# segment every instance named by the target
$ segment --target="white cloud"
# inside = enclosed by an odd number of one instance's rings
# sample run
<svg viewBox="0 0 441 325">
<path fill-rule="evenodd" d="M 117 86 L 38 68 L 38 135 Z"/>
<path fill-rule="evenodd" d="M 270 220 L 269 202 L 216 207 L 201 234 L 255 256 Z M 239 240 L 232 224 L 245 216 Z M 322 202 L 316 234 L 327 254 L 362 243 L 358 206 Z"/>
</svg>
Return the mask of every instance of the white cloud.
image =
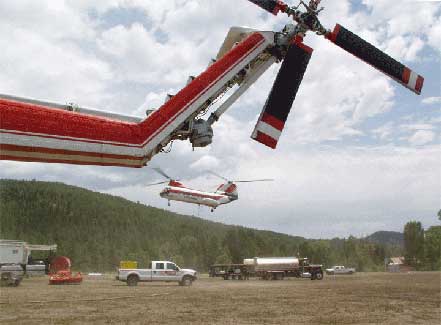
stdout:
<svg viewBox="0 0 441 325">
<path fill-rule="evenodd" d="M 417 59 L 418 53 L 422 50 L 424 46 L 424 42 L 420 38 L 416 37 L 404 37 L 399 35 L 394 37 L 389 41 L 387 46 L 385 50 L 390 56 L 397 58 L 401 58 L 406 61 L 413 61 Z"/>
<path fill-rule="evenodd" d="M 141 82 L 157 86 L 183 85 L 190 74 L 195 71 L 199 64 L 193 65 L 198 61 L 193 57 L 194 53 L 193 48 L 188 42 L 182 42 L 178 45 L 175 41 L 165 44 L 159 43 L 154 37 L 151 32 L 147 31 L 143 25 L 136 23 L 129 27 L 125 27 L 120 25 L 106 31 L 102 34 L 102 38 L 98 40 L 99 47 L 105 54 L 109 55 L 110 60 L 114 61 L 115 75 L 120 81 L 124 81 Z"/>
<path fill-rule="evenodd" d="M 80 41 L 86 43 L 94 39 L 95 32 L 85 13 L 75 11 L 62 2 L 43 1 L 37 4 L 33 1 L 1 2 L 0 11 L 9 13 L 0 22 L 0 27 L 2 31 L 0 61 L 2 72 L 0 76 L 0 86 L 2 92 L 11 94 L 63 102 L 72 101 L 94 106 L 110 97 L 106 92 L 106 83 L 113 77 L 108 64 L 97 58 L 95 54 L 83 50 L 79 44 Z M 65 22 L 69 16 L 69 23 Z"/>
<path fill-rule="evenodd" d="M 370 10 L 369 19 L 362 22 L 368 25 L 384 28 L 383 36 L 381 40 L 383 44 L 380 48 L 391 50 L 397 59 L 404 60 L 409 62 L 417 60 L 421 51 L 425 44 L 438 51 L 440 42 L 436 42 L 440 39 L 439 8 L 439 4 L 426 2 L 415 3 L 399 1 L 392 2 L 387 0 L 362 0 L 363 4 Z"/>
<path fill-rule="evenodd" d="M 19 1 L 2 1 L 0 4 L 0 12 L 8 13 L 1 18 L 0 26 L 14 26 L 16 30 L 27 31 L 31 31 L 35 34 L 44 36 L 44 38 L 52 40 L 93 40 L 95 33 L 92 22 L 89 19 L 86 11 L 81 11 L 77 10 L 71 6 L 65 1 L 59 1 L 55 2 L 48 0 L 35 1 L 29 0 L 21 0 Z M 7 35 L 4 30 L 2 37 Z"/>
<path fill-rule="evenodd" d="M 420 122 L 421 123 L 404 124 L 400 126 L 403 130 L 411 130 L 409 131 L 418 130 L 432 130 L 435 128 L 432 124 Z"/>
<path fill-rule="evenodd" d="M 383 140 L 388 139 L 389 139 L 392 134 L 394 131 L 394 124 L 393 122 L 389 122 L 371 131 L 374 135 Z"/>
<path fill-rule="evenodd" d="M 438 16 L 437 20 L 434 22 L 432 27 L 428 32 L 428 42 L 433 48 L 439 52 L 441 51 L 440 49 L 441 39 L 441 17 Z"/>
<path fill-rule="evenodd" d="M 441 104 L 441 97 L 427 97 L 422 100 L 422 103 L 428 105 L 437 104 Z"/>
<path fill-rule="evenodd" d="M 205 155 L 190 165 L 190 168 L 200 170 L 211 170 L 211 171 L 215 170 L 219 167 L 220 163 L 219 159 L 215 157 L 207 155 Z"/>
<path fill-rule="evenodd" d="M 411 145 L 417 146 L 424 145 L 430 143 L 434 140 L 435 136 L 435 133 L 431 131 L 425 130 L 417 130 L 408 140 Z"/>
</svg>

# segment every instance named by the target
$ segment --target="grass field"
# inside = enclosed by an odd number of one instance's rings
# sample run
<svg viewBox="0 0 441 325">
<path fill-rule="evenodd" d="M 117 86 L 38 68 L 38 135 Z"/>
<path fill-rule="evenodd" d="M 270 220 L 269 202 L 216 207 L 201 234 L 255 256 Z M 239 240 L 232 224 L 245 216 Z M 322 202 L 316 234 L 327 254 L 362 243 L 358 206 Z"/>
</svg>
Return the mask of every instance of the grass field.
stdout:
<svg viewBox="0 0 441 325">
<path fill-rule="evenodd" d="M 440 324 L 440 272 L 423 272 L 408 274 L 362 273 L 351 276 L 327 276 L 321 281 L 311 281 L 307 279 L 286 279 L 282 281 L 263 281 L 259 280 L 239 281 L 225 281 L 221 279 L 202 278 L 189 287 L 181 287 L 174 283 L 142 283 L 136 287 L 129 287 L 108 277 L 104 279 L 86 279 L 81 285 L 59 286 L 49 286 L 46 278 L 26 278 L 18 288 L 1 288 L 0 303 L 0 324 L 82 324 L 86 323 L 101 324 L 243 324 Z"/>
</svg>

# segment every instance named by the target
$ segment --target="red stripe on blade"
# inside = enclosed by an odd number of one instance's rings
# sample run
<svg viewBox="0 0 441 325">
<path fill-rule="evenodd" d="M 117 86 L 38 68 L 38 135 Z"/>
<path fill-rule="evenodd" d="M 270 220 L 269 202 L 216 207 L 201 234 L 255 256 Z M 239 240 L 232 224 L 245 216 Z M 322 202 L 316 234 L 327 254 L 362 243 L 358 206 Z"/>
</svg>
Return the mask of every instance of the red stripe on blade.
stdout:
<svg viewBox="0 0 441 325">
<path fill-rule="evenodd" d="M 406 67 L 405 67 L 403 71 L 402 78 L 403 83 L 407 85 L 409 81 L 411 72 L 411 70 Z"/>
<path fill-rule="evenodd" d="M 272 15 L 277 15 L 280 11 L 282 12 L 286 12 L 286 11 L 288 7 L 289 6 L 281 1 L 277 1 L 277 4 L 274 9 L 272 13 L 274 14 Z"/>
<path fill-rule="evenodd" d="M 337 23 L 333 31 L 333 32 L 326 34 L 325 37 L 331 41 L 335 43 L 337 36 L 340 30 L 340 25 L 338 24 Z"/>
<path fill-rule="evenodd" d="M 280 131 L 282 131 L 284 127 L 285 122 L 282 121 L 278 119 L 267 113 L 264 113 L 261 119 L 261 121 L 262 121 L 270 125 L 276 129 Z"/>
<path fill-rule="evenodd" d="M 313 52 L 313 48 L 310 47 L 303 43 L 303 37 L 299 36 L 297 36 L 292 40 L 292 44 L 294 44 L 298 47 L 302 49 L 306 52 L 310 54 L 314 53 Z"/>
<path fill-rule="evenodd" d="M 273 149 L 275 149 L 277 145 L 277 140 L 276 140 L 269 136 L 259 131 L 257 133 L 257 138 L 256 136 L 255 140 Z"/>
<path fill-rule="evenodd" d="M 424 78 L 422 76 L 418 75 L 418 77 L 416 83 L 415 89 L 418 94 L 420 94 L 424 83 Z"/>
</svg>

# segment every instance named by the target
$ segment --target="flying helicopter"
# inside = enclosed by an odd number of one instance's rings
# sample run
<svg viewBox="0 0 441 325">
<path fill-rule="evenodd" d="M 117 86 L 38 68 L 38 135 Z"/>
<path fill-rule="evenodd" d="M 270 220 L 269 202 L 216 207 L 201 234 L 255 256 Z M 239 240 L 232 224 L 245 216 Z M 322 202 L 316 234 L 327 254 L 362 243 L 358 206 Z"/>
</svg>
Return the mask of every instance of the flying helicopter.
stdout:
<svg viewBox="0 0 441 325">
<path fill-rule="evenodd" d="M 338 23 L 333 30 L 326 29 L 320 22 L 318 16 L 325 8 L 319 8 L 320 0 L 310 0 L 308 4 L 302 1 L 296 6 L 291 7 L 279 0 L 248 0 L 273 14 L 286 13 L 296 24 L 288 24 L 280 31 L 261 31 L 247 28 L 233 27 L 229 32 L 215 59 L 210 64 L 206 70 L 196 77 L 190 77 L 186 86 L 176 94 L 167 96 L 165 103 L 158 110 L 148 111 L 145 118 L 129 116 L 82 107 L 75 104 L 60 104 L 0 94 L 0 159 L 5 160 L 140 168 L 147 165 L 154 155 L 163 151 L 173 140 L 189 140 L 194 148 L 208 146 L 213 140 L 213 125 L 242 94 L 273 64 L 283 62 L 252 133 L 251 138 L 275 150 L 313 51 L 302 41 L 308 31 L 318 34 L 382 72 L 417 94 L 421 94 L 424 78 L 351 32 Z M 213 105 L 218 99 L 227 94 L 225 101 L 217 107 Z M 202 119 L 201 114 L 213 110 L 208 119 Z"/>
<path fill-rule="evenodd" d="M 210 207 L 212 212 L 220 205 L 230 203 L 238 199 L 237 185 L 234 183 L 245 183 L 258 182 L 273 181 L 273 179 L 238 180 L 230 180 L 213 172 L 210 173 L 224 180 L 225 183 L 220 184 L 214 192 L 203 191 L 189 188 L 185 186 L 178 180 L 172 178 L 159 167 L 151 168 L 168 180 L 146 185 L 151 186 L 160 185 L 168 183 L 166 187 L 160 192 L 160 196 L 168 200 L 168 206 L 170 206 L 170 201 L 178 201 Z"/>
</svg>

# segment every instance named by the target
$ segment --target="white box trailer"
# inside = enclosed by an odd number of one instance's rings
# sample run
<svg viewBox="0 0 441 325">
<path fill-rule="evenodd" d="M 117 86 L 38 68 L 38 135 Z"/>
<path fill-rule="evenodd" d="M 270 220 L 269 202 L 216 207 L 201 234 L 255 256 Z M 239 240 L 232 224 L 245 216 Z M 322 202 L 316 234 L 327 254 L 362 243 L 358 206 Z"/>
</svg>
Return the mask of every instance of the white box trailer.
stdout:
<svg viewBox="0 0 441 325">
<path fill-rule="evenodd" d="M 53 252 L 57 250 L 57 245 L 31 245 L 24 241 L 0 239 L 0 269 L 6 266 L 19 266 L 29 275 L 45 275 L 46 265 L 41 261 L 32 261 L 32 251 L 40 251 Z"/>
<path fill-rule="evenodd" d="M 26 265 L 28 260 L 29 254 L 29 250 L 25 242 L 10 240 L 0 240 L 0 265 L 8 265 L 13 264 Z"/>
</svg>

